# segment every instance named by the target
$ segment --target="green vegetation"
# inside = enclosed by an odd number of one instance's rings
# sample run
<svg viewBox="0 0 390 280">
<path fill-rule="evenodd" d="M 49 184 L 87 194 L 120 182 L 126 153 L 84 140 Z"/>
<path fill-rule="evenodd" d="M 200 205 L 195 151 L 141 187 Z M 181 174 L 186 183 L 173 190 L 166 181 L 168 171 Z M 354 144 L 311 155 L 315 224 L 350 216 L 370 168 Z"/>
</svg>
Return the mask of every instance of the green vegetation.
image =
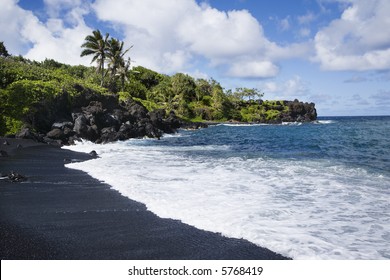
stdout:
<svg viewBox="0 0 390 280">
<path fill-rule="evenodd" d="M 50 104 L 57 97 L 66 93 L 67 98 L 71 99 L 76 96 L 90 92 L 101 95 L 114 94 L 122 101 L 133 99 L 141 103 L 150 111 L 156 109 L 163 109 L 168 113 L 175 110 L 176 115 L 186 120 L 199 121 L 226 121 L 230 120 L 246 122 L 263 122 L 280 120 L 282 113 L 288 112 L 289 108 L 283 101 L 262 101 L 263 93 L 256 89 L 239 88 L 234 91 L 224 89 L 215 79 L 195 79 L 187 74 L 179 73 L 170 76 L 159 73 L 141 66 L 130 68 L 130 58 L 125 59 L 125 55 L 131 48 L 124 49 L 124 43 L 114 38 L 109 38 L 108 33 L 104 36 L 97 30 L 91 35 L 87 36 L 81 50 L 81 56 L 92 55 L 92 61 L 97 63 L 97 67 L 73 66 L 60 63 L 51 59 L 47 59 L 42 62 L 32 61 L 19 56 L 9 55 L 3 43 L 0 41 L 0 135 L 15 133 L 24 125 L 34 124 L 34 115 L 46 104 Z"/>
<path fill-rule="evenodd" d="M 0 56 L 8 57 L 9 55 L 9 54 L 6 48 L 5 47 L 3 42 L 0 42 Z"/>
</svg>

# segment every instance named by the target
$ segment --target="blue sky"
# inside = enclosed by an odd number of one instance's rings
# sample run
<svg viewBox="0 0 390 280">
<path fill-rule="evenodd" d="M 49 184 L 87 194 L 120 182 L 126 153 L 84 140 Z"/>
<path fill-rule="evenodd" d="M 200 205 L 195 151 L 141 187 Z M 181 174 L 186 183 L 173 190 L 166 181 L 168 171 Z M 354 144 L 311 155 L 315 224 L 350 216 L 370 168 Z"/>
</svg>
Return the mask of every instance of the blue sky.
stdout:
<svg viewBox="0 0 390 280">
<path fill-rule="evenodd" d="M 261 89 L 265 94 L 264 99 L 296 99 L 315 103 L 319 116 L 356 115 L 390 115 L 390 31 L 390 22 L 389 18 L 390 0 L 239 0 L 114 0 L 42 0 L 38 1 L 24 0 L 0 0 L 0 37 L 11 54 L 25 56 L 39 61 L 49 57 L 65 63 L 90 65 L 90 57 L 80 58 L 80 47 L 86 35 L 96 28 L 124 41 L 126 46 L 134 45 L 129 54 L 136 65 L 140 65 L 168 74 L 183 72 L 195 77 L 214 78 L 226 88 L 247 87 Z"/>
</svg>

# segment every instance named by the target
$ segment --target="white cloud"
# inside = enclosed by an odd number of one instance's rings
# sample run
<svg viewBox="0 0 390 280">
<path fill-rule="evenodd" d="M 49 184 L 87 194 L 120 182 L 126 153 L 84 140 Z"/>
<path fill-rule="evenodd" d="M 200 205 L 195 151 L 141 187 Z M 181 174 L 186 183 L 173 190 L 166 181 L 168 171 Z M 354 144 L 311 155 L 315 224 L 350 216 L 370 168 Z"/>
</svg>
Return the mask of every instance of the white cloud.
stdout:
<svg viewBox="0 0 390 280">
<path fill-rule="evenodd" d="M 75 64 L 88 64 L 88 58 L 80 58 L 80 47 L 84 40 L 85 36 L 91 32 L 91 29 L 86 26 L 83 20 L 84 10 L 77 6 L 73 9 L 69 10 L 74 26 L 65 28 L 63 19 L 55 18 L 48 18 L 45 23 L 41 22 L 32 12 L 21 9 L 17 4 L 17 1 L 9 0 L 2 0 L 2 8 L 0 12 L 0 32 L 4 37 L 5 44 L 11 54 L 21 54 L 30 59 L 41 61 L 48 57 L 64 63 Z"/>
<path fill-rule="evenodd" d="M 27 52 L 26 57 L 40 61 L 44 60 L 46 58 L 50 58 L 64 63 L 75 64 L 88 64 L 89 58 L 81 58 L 80 55 L 81 49 L 80 47 L 84 40 L 85 36 L 91 32 L 89 28 L 83 25 L 79 25 L 73 28 L 67 28 L 52 30 L 46 25 L 36 22 L 31 22 L 30 25 L 22 30 L 22 35 L 35 45 Z"/>
<path fill-rule="evenodd" d="M 289 16 L 287 16 L 287 17 L 283 19 L 279 22 L 280 28 L 282 31 L 286 31 L 290 29 L 291 26 L 290 25 Z"/>
<path fill-rule="evenodd" d="M 92 5 L 98 19 L 108 22 L 123 32 L 126 45 L 134 45 L 130 55 L 134 58 L 136 64 L 151 68 L 157 71 L 161 71 L 167 73 L 177 71 L 184 71 L 186 67 L 190 62 L 191 55 L 186 49 L 178 38 L 175 30 L 178 24 L 183 21 L 183 17 L 190 11 L 199 8 L 196 4 L 191 1 L 182 1 L 174 0 L 170 1 L 132 0 L 120 0 L 114 1 L 98 0 Z"/>
<path fill-rule="evenodd" d="M 231 76 L 243 78 L 264 78 L 273 77 L 277 75 L 280 69 L 270 61 L 263 61 L 257 62 L 259 61 L 243 62 L 239 61 L 236 63 L 232 63 L 227 75 Z"/>
<path fill-rule="evenodd" d="M 30 21 L 34 20 L 35 16 L 30 12 L 24 10 L 18 7 L 16 0 L 2 0 L 0 12 L 0 33 L 1 39 L 4 43 L 11 54 L 18 55 L 24 53 L 29 46 L 29 41 L 22 37 L 20 33 L 20 29 L 26 26 Z"/>
<path fill-rule="evenodd" d="M 114 24 L 116 28 L 124 31 L 126 44 L 135 44 L 131 54 L 135 59 L 137 63 L 164 73 L 179 71 L 188 72 L 192 62 L 196 59 L 204 60 L 211 67 L 217 67 L 227 74 L 236 77 L 264 78 L 274 76 L 278 73 L 278 69 L 274 62 L 279 59 L 293 56 L 297 54 L 302 55 L 302 51 L 297 49 L 292 50 L 288 47 L 283 48 L 268 40 L 265 36 L 261 25 L 247 10 L 223 11 L 218 10 L 205 3 L 199 4 L 194 0 L 120 0 L 114 1 L 98 0 L 92 5 L 99 19 Z"/>
<path fill-rule="evenodd" d="M 301 98 L 307 97 L 310 93 L 309 86 L 307 82 L 303 80 L 300 76 L 296 75 L 295 76 L 287 80 L 279 82 L 272 81 L 264 83 L 261 87 L 267 96 L 267 98 L 278 99 L 284 100 L 285 99 L 289 100 L 297 98 Z"/>
<path fill-rule="evenodd" d="M 339 19 L 334 20 L 326 27 L 320 30 L 315 36 L 316 60 L 320 62 L 322 67 L 327 70 L 356 70 L 360 71 L 369 70 L 381 70 L 390 68 L 390 33 L 384 30 L 390 30 L 390 23 L 388 15 L 390 8 L 390 1 L 386 0 L 375 0 L 371 1 L 357 0 L 349 0 L 350 4 L 344 11 Z"/>
<path fill-rule="evenodd" d="M 300 16 L 298 16 L 298 20 L 299 24 L 304 25 L 310 24 L 312 22 L 316 19 L 316 17 L 312 12 L 308 12 L 304 15 Z"/>
<path fill-rule="evenodd" d="M 305 28 L 301 28 L 299 31 L 299 35 L 302 37 L 309 37 L 311 34 L 311 30 L 309 28 L 303 27 Z"/>
<path fill-rule="evenodd" d="M 59 17 L 63 11 L 68 11 L 73 9 L 76 7 L 81 7 L 83 1 L 79 0 L 43 0 L 44 4 L 45 4 L 46 10 L 49 16 L 55 18 Z"/>
<path fill-rule="evenodd" d="M 168 72 L 173 72 L 178 69 L 182 69 L 184 65 L 188 64 L 191 58 L 191 54 L 190 53 L 183 50 L 177 50 L 173 53 L 169 52 L 163 53 L 163 64 L 165 65 L 165 69 L 164 70 Z"/>
<path fill-rule="evenodd" d="M 202 8 L 190 12 L 178 26 L 177 30 L 179 39 L 193 51 L 198 54 L 205 56 L 210 59 L 214 59 L 244 55 L 258 51 L 259 47 L 264 44 L 268 45 L 270 43 L 265 38 L 263 34 L 263 30 L 261 26 L 253 16 L 249 12 L 244 10 L 240 11 L 230 11 L 226 13 L 209 7 Z"/>
</svg>

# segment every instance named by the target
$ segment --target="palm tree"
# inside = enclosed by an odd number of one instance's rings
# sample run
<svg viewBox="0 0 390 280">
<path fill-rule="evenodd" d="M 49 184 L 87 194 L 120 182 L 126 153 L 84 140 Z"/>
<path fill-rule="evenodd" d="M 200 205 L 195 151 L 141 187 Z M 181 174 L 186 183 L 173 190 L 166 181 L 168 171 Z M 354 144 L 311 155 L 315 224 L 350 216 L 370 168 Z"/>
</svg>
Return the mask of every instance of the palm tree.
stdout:
<svg viewBox="0 0 390 280">
<path fill-rule="evenodd" d="M 114 38 L 111 38 L 108 42 L 108 48 L 107 57 L 109 62 L 108 65 L 110 71 L 110 75 L 111 81 L 117 76 L 117 73 L 118 69 L 122 68 L 122 71 L 125 66 L 124 56 L 132 47 L 132 46 L 124 51 L 123 50 L 124 41 L 120 41 Z M 130 61 L 127 62 L 130 64 Z"/>
<path fill-rule="evenodd" d="M 104 66 L 107 55 L 108 49 L 108 39 L 109 35 L 107 32 L 104 38 L 99 30 L 92 31 L 93 35 L 89 35 L 85 37 L 85 41 L 81 47 L 85 49 L 81 52 L 81 57 L 89 55 L 94 55 L 91 63 L 96 61 L 98 65 L 96 71 L 101 73 L 101 86 L 103 86 L 104 78 L 105 75 Z"/>
<path fill-rule="evenodd" d="M 117 70 L 115 75 L 118 76 L 121 82 L 121 91 L 124 91 L 125 82 L 129 80 L 128 76 L 130 69 L 131 61 L 130 56 L 124 63 L 120 64 Z"/>
</svg>

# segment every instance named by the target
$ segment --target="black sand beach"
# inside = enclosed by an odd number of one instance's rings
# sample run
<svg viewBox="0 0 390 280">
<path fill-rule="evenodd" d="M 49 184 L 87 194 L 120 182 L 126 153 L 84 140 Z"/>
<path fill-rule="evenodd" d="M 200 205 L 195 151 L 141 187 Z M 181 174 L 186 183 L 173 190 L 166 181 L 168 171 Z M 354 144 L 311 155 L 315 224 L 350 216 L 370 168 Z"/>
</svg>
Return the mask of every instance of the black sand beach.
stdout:
<svg viewBox="0 0 390 280">
<path fill-rule="evenodd" d="M 13 171 L 27 176 L 27 181 L 15 183 L 5 179 L 0 179 L 0 259 L 189 259 L 285 259 L 284 257 L 269 250 L 240 239 L 227 238 L 215 233 L 203 231 L 171 219 L 161 219 L 146 209 L 144 205 L 124 197 L 114 190 L 83 172 L 64 167 L 64 159 L 87 160 L 91 158 L 88 154 L 77 153 L 55 147 L 26 140 L 8 139 L 9 145 L 4 144 L 5 139 L 0 139 L 0 150 L 6 151 L 9 156 L 0 156 L 0 172 L 3 176 Z M 22 148 L 16 148 L 17 144 L 21 144 Z"/>
</svg>

